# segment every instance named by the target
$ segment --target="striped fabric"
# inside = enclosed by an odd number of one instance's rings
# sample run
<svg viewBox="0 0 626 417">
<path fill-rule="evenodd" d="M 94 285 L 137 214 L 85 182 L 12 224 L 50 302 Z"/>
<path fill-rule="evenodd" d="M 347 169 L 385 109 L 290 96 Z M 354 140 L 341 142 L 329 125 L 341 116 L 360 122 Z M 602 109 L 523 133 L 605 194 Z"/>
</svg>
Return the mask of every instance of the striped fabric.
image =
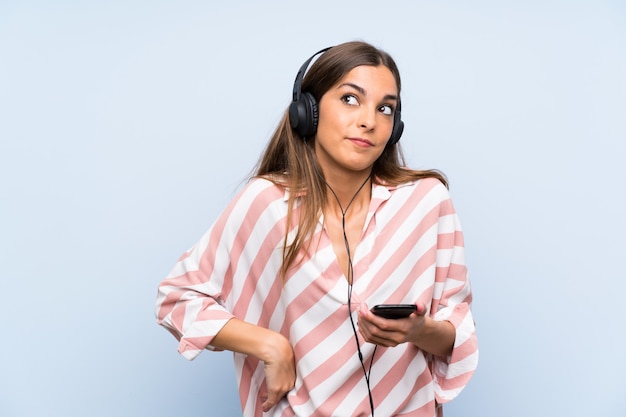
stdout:
<svg viewBox="0 0 626 417">
<path fill-rule="evenodd" d="M 258 394 L 264 383 L 263 364 L 254 358 L 234 353 L 240 398 L 244 416 L 371 416 L 368 392 L 348 314 L 348 286 L 321 219 L 313 237 L 313 253 L 304 255 L 301 263 L 292 269 L 284 281 L 278 277 L 282 256 L 282 245 L 286 227 L 287 195 L 283 189 L 264 179 L 254 179 L 242 190 L 198 243 L 182 256 L 169 275 L 159 285 L 156 312 L 158 323 L 167 328 L 179 341 L 178 351 L 190 361 L 210 346 L 212 339 L 232 316 L 280 332 L 292 343 L 296 359 L 297 375 L 295 388 L 269 412 L 263 415 Z M 450 321 L 456 327 L 456 340 L 451 357 L 431 357 L 409 342 L 392 348 L 377 347 L 370 377 L 376 417 L 405 416 L 437 416 L 436 405 L 455 398 L 467 383 L 476 368 L 478 355 L 474 324 L 470 309 L 471 295 L 465 264 L 462 231 L 447 190 L 437 179 L 425 179 L 397 187 L 373 185 L 371 202 L 360 244 L 353 249 L 354 277 L 351 304 L 356 324 L 358 303 L 365 302 L 369 307 L 383 303 L 424 303 L 433 319 Z M 368 368 L 375 347 L 361 340 L 361 351 Z"/>
</svg>

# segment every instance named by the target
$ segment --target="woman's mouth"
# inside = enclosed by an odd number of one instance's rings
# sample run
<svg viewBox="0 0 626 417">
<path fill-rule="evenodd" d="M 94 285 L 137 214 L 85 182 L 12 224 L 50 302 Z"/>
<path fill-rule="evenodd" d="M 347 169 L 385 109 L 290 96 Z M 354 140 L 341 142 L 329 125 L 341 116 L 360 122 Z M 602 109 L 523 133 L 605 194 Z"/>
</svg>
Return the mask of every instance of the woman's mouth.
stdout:
<svg viewBox="0 0 626 417">
<path fill-rule="evenodd" d="M 357 137 L 350 137 L 352 138 L 348 138 L 351 142 L 358 146 L 363 147 L 371 147 L 375 145 L 370 141 L 369 140 Z"/>
</svg>

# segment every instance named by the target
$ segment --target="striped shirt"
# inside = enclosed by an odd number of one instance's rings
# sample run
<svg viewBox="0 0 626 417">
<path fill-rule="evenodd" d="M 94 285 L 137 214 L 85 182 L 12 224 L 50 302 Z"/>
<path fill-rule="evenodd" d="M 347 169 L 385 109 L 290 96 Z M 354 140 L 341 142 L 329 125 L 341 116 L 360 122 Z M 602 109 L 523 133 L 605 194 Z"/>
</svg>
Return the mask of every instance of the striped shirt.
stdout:
<svg viewBox="0 0 626 417">
<path fill-rule="evenodd" d="M 436 179 L 429 178 L 393 187 L 374 184 L 361 240 L 352 251 L 354 272 L 351 299 L 352 312 L 348 312 L 349 287 L 321 218 L 312 237 L 311 253 L 303 255 L 302 262 L 291 268 L 284 280 L 279 275 L 286 224 L 288 192 L 268 180 L 256 178 L 247 184 L 195 246 L 183 255 L 170 273 L 159 285 L 156 307 L 157 320 L 179 340 L 178 351 L 189 361 L 211 346 L 212 339 L 232 317 L 280 332 L 291 342 L 296 360 L 296 384 L 286 397 L 267 413 L 263 414 L 258 393 L 264 388 L 264 368 L 259 359 L 236 353 L 234 357 L 239 393 L 244 416 L 371 416 L 368 392 L 349 314 L 356 324 L 359 303 L 364 302 L 369 306 L 386 303 L 423 303 L 432 319 L 450 321 L 457 330 L 452 356 L 440 357 L 427 354 L 410 342 L 391 348 L 378 347 L 373 357 L 374 345 L 364 342 L 359 333 L 360 348 L 366 368 L 373 361 L 369 380 L 377 417 L 403 416 L 432 417 L 438 414 L 437 405 L 455 398 L 468 382 L 477 365 L 478 353 L 474 322 L 470 310 L 471 294 L 464 257 L 463 234 L 447 188 Z"/>
</svg>

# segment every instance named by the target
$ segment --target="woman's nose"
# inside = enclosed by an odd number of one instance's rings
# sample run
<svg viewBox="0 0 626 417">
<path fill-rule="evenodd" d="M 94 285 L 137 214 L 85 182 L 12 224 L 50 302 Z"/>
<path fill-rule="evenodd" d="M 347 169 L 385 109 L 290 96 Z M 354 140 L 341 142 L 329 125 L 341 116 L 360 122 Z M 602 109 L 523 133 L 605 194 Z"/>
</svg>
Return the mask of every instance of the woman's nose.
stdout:
<svg viewBox="0 0 626 417">
<path fill-rule="evenodd" d="M 371 130 L 374 128 L 376 121 L 376 109 L 371 109 L 366 106 L 363 106 L 359 114 L 359 119 L 358 123 L 360 127 L 367 130 Z"/>
</svg>

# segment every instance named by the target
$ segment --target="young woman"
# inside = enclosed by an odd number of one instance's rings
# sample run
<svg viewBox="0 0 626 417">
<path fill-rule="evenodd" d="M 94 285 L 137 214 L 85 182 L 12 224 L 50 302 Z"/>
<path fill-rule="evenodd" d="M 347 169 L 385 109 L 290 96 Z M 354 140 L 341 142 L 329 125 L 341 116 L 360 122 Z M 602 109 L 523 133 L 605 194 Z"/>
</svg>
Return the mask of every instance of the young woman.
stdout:
<svg viewBox="0 0 626 417">
<path fill-rule="evenodd" d="M 348 42 L 316 53 L 302 66 L 294 84 L 293 100 L 263 154 L 255 175 L 194 247 L 184 254 L 159 288 L 156 310 L 157 320 L 179 339 L 179 353 L 191 360 L 204 350 L 233 350 L 243 416 L 441 416 L 441 404 L 457 396 L 476 369 L 478 354 L 474 323 L 470 310 L 471 294 L 465 266 L 462 231 L 448 193 L 446 179 L 436 171 L 416 171 L 405 167 L 398 141 L 404 128 L 400 115 L 400 75 L 390 55 L 364 42 Z M 407 304 L 415 306 L 411 315 L 393 319 L 374 314 L 370 307 L 380 304 Z"/>
</svg>

